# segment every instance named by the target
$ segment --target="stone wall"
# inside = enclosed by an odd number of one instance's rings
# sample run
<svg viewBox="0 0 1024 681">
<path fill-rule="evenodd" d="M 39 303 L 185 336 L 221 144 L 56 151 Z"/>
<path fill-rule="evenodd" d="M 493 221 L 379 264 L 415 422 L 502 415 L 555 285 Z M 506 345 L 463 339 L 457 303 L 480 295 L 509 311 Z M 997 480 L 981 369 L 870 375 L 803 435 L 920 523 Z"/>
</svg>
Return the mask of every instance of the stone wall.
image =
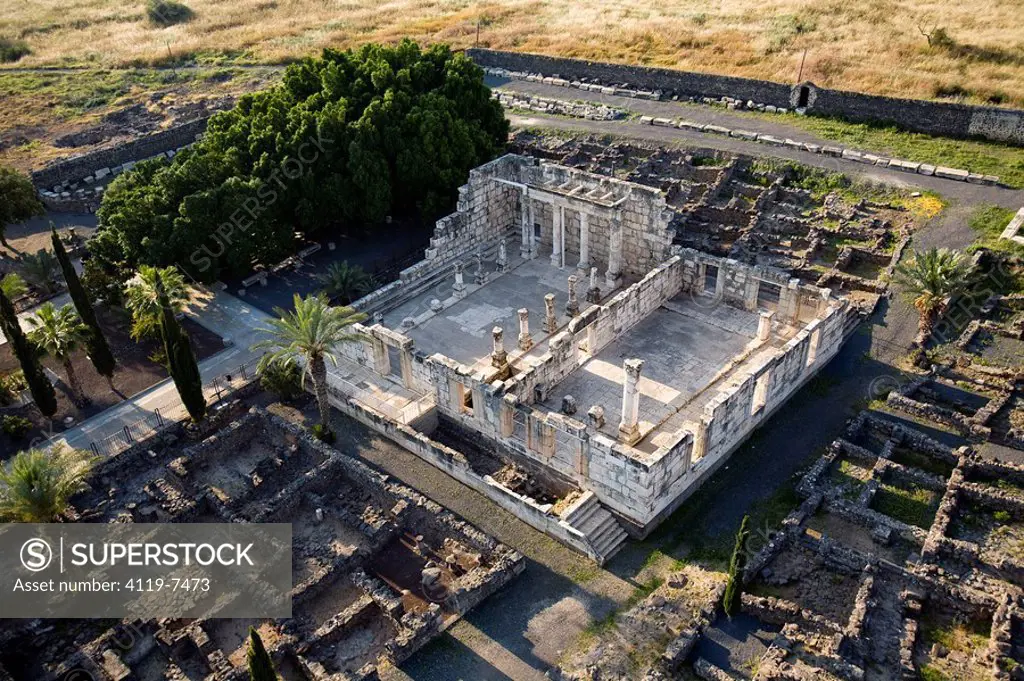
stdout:
<svg viewBox="0 0 1024 681">
<path fill-rule="evenodd" d="M 615 86 L 626 85 L 665 97 L 730 98 L 742 101 L 753 101 L 779 108 L 800 108 L 810 114 L 899 127 L 907 130 L 951 137 L 977 137 L 1024 146 L 1024 110 L 894 98 L 822 88 L 808 82 L 793 86 L 767 81 L 692 72 L 559 58 L 541 55 L 470 48 L 466 52 L 479 66 L 557 77 L 561 80 L 597 82 L 609 87 L 610 93 L 615 94 Z"/>
<path fill-rule="evenodd" d="M 68 181 L 77 181 L 102 169 L 110 168 L 144 159 L 194 143 L 205 130 L 210 117 L 204 117 L 163 131 L 143 136 L 107 149 L 102 149 L 52 163 L 40 170 L 32 173 L 32 181 L 39 188 L 50 188 Z"/>
<path fill-rule="evenodd" d="M 683 248 L 678 254 L 603 305 L 592 305 L 570 322 L 566 329 L 551 339 L 548 352 L 533 366 L 505 381 L 487 382 L 487 376 L 439 354 L 426 359 L 438 411 L 465 429 L 485 437 L 491 445 L 537 463 L 596 493 L 600 501 L 629 522 L 634 534 L 644 534 L 728 459 L 728 454 L 837 352 L 844 338 L 849 307 L 845 300 L 831 299 L 825 311 L 787 343 L 709 400 L 702 414 L 705 431 L 700 451 L 695 448 L 700 435 L 683 426 L 652 454 L 640 456 L 634 449 L 589 428 L 583 420 L 537 406 L 561 380 L 580 367 L 579 342 L 585 338 L 599 350 L 675 295 L 703 279 L 694 275 L 701 263 L 733 269 L 744 282 L 740 290 L 747 291 L 747 280 L 755 276 L 781 277 L 776 271 L 753 267 Z M 800 301 L 821 301 L 820 290 L 807 285 L 789 289 L 795 311 L 801 309 Z M 770 378 L 762 407 L 753 409 L 755 385 L 766 372 Z M 810 347 L 817 342 L 813 362 Z"/>
<path fill-rule="evenodd" d="M 571 81 L 576 80 L 596 81 L 606 85 L 627 84 L 647 91 L 669 93 L 681 96 L 733 97 L 761 102 L 779 107 L 789 107 L 791 88 L 787 85 L 759 80 L 640 66 L 633 66 L 551 57 L 542 55 L 471 48 L 465 52 L 479 66 L 555 76 Z"/>
</svg>

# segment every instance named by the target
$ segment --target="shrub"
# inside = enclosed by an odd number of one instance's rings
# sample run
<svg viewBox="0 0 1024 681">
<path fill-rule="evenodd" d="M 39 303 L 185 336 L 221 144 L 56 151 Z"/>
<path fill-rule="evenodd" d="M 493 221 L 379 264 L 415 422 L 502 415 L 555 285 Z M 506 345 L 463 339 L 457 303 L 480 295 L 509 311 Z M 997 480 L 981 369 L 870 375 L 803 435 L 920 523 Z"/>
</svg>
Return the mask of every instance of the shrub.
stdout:
<svg viewBox="0 0 1024 681">
<path fill-rule="evenodd" d="M 16 440 L 22 439 L 33 427 L 33 423 L 28 419 L 24 417 L 15 415 L 5 415 L 2 419 L 2 428 L 4 433 Z"/>
<path fill-rule="evenodd" d="M 85 488 L 97 458 L 84 451 L 72 449 L 61 443 L 50 449 L 32 449 L 18 453 L 0 469 L 0 518 L 7 522 L 53 522 L 65 511 L 71 497 Z"/>
<path fill-rule="evenodd" d="M 27 384 L 25 380 L 24 374 L 20 369 L 16 371 L 0 376 L 0 404 L 8 405 L 14 402 L 14 401 L 21 392 L 27 389 Z"/>
<path fill-rule="evenodd" d="M 334 432 L 322 424 L 318 423 L 312 427 L 312 434 L 318 439 L 329 444 L 334 442 L 336 438 Z"/>
<path fill-rule="evenodd" d="M 0 63 L 6 63 L 15 62 L 32 52 L 25 41 L 19 40 L 15 40 L 4 37 L 0 37 Z"/>
<path fill-rule="evenodd" d="M 261 372 L 260 379 L 261 387 L 266 390 L 276 395 L 283 400 L 294 400 L 303 394 L 301 382 L 301 371 L 295 362 L 271 362 Z"/>
<path fill-rule="evenodd" d="M 190 8 L 183 4 L 174 0 L 148 0 L 146 11 L 147 16 L 152 24 L 161 27 L 166 27 L 189 21 L 194 17 L 194 13 Z"/>
<path fill-rule="evenodd" d="M 993 517 L 998 523 L 1005 524 L 1011 522 L 1011 515 L 1008 511 L 1002 510 L 994 512 Z"/>
</svg>

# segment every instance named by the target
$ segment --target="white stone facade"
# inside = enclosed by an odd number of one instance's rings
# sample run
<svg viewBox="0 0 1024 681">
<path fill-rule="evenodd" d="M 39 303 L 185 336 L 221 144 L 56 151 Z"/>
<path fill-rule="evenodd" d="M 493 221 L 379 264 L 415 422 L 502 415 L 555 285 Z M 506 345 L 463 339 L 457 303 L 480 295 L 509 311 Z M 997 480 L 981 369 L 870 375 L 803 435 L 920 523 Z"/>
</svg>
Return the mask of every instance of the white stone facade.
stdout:
<svg viewBox="0 0 1024 681">
<path fill-rule="evenodd" d="M 402 273 L 401 280 L 359 302 L 361 308 L 409 320 L 399 332 L 380 323 L 365 330 L 370 340 L 352 356 L 433 403 L 430 423 L 447 422 L 510 457 L 592 493 L 636 534 L 644 534 L 699 486 L 749 434 L 834 355 L 855 323 L 849 303 L 826 290 L 804 285 L 779 270 L 751 266 L 674 246 L 663 194 L 657 190 L 511 154 L 473 171 L 468 184 L 460 190 L 459 212 L 440 221 L 426 259 Z M 501 278 L 535 284 L 549 276 L 598 283 L 596 295 L 582 290 L 566 314 L 551 294 L 536 296 L 537 310 L 549 309 L 547 317 L 520 307 L 506 310 Z M 456 263 L 487 260 L 507 238 L 507 258 L 462 292 L 448 291 Z M 396 367 L 386 360 L 389 346 L 400 356 Z M 438 339 L 436 329 L 450 329 L 453 337 Z M 462 333 L 471 342 L 459 351 Z"/>
</svg>

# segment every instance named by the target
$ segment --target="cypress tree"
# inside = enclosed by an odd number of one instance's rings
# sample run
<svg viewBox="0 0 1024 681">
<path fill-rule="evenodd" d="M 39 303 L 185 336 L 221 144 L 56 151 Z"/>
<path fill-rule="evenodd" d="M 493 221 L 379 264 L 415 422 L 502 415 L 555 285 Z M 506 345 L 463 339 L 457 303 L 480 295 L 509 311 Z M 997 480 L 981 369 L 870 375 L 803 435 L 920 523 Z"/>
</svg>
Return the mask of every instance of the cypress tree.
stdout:
<svg viewBox="0 0 1024 681">
<path fill-rule="evenodd" d="M 737 534 L 733 553 L 731 557 L 726 588 L 723 599 L 723 608 L 726 614 L 730 617 L 738 612 L 740 608 L 742 589 L 742 574 L 746 564 L 746 554 L 745 545 L 749 535 L 748 526 L 749 517 L 745 515 L 742 520 L 740 528 Z"/>
<path fill-rule="evenodd" d="M 111 385 L 116 362 L 101 328 L 98 323 L 92 304 L 60 240 L 55 227 L 51 224 L 51 235 L 54 252 L 62 270 L 69 294 L 81 319 L 90 329 L 90 336 L 86 343 L 88 355 L 96 371 L 107 379 Z"/>
<path fill-rule="evenodd" d="M 183 403 L 193 421 L 198 422 L 206 415 L 206 404 L 202 389 L 202 381 L 196 358 L 187 335 L 182 329 L 171 308 L 161 279 L 157 276 L 156 283 L 157 295 L 161 310 L 160 328 L 168 365 L 168 370 Z"/>
<path fill-rule="evenodd" d="M 53 386 L 39 362 L 37 349 L 29 342 L 20 326 L 14 305 L 0 289 L 0 326 L 21 366 L 25 379 L 35 403 L 44 416 L 51 417 L 57 412 L 56 394 Z"/>
<path fill-rule="evenodd" d="M 275 671 L 270 657 L 265 648 L 259 635 L 254 628 L 250 627 L 250 645 L 247 654 L 247 663 L 250 681 L 277 681 L 277 675 Z"/>
</svg>

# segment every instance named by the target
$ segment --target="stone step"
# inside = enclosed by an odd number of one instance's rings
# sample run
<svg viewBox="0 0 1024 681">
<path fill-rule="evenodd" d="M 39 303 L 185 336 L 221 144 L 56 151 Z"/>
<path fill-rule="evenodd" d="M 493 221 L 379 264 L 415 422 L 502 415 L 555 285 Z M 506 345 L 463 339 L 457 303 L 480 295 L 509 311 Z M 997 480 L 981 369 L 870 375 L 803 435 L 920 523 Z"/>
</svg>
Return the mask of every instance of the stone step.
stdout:
<svg viewBox="0 0 1024 681">
<path fill-rule="evenodd" d="M 569 512 L 563 519 L 574 528 L 584 535 L 597 556 L 598 562 L 603 564 L 620 549 L 628 536 L 615 517 L 597 501 L 596 496 L 592 496 Z"/>
</svg>

